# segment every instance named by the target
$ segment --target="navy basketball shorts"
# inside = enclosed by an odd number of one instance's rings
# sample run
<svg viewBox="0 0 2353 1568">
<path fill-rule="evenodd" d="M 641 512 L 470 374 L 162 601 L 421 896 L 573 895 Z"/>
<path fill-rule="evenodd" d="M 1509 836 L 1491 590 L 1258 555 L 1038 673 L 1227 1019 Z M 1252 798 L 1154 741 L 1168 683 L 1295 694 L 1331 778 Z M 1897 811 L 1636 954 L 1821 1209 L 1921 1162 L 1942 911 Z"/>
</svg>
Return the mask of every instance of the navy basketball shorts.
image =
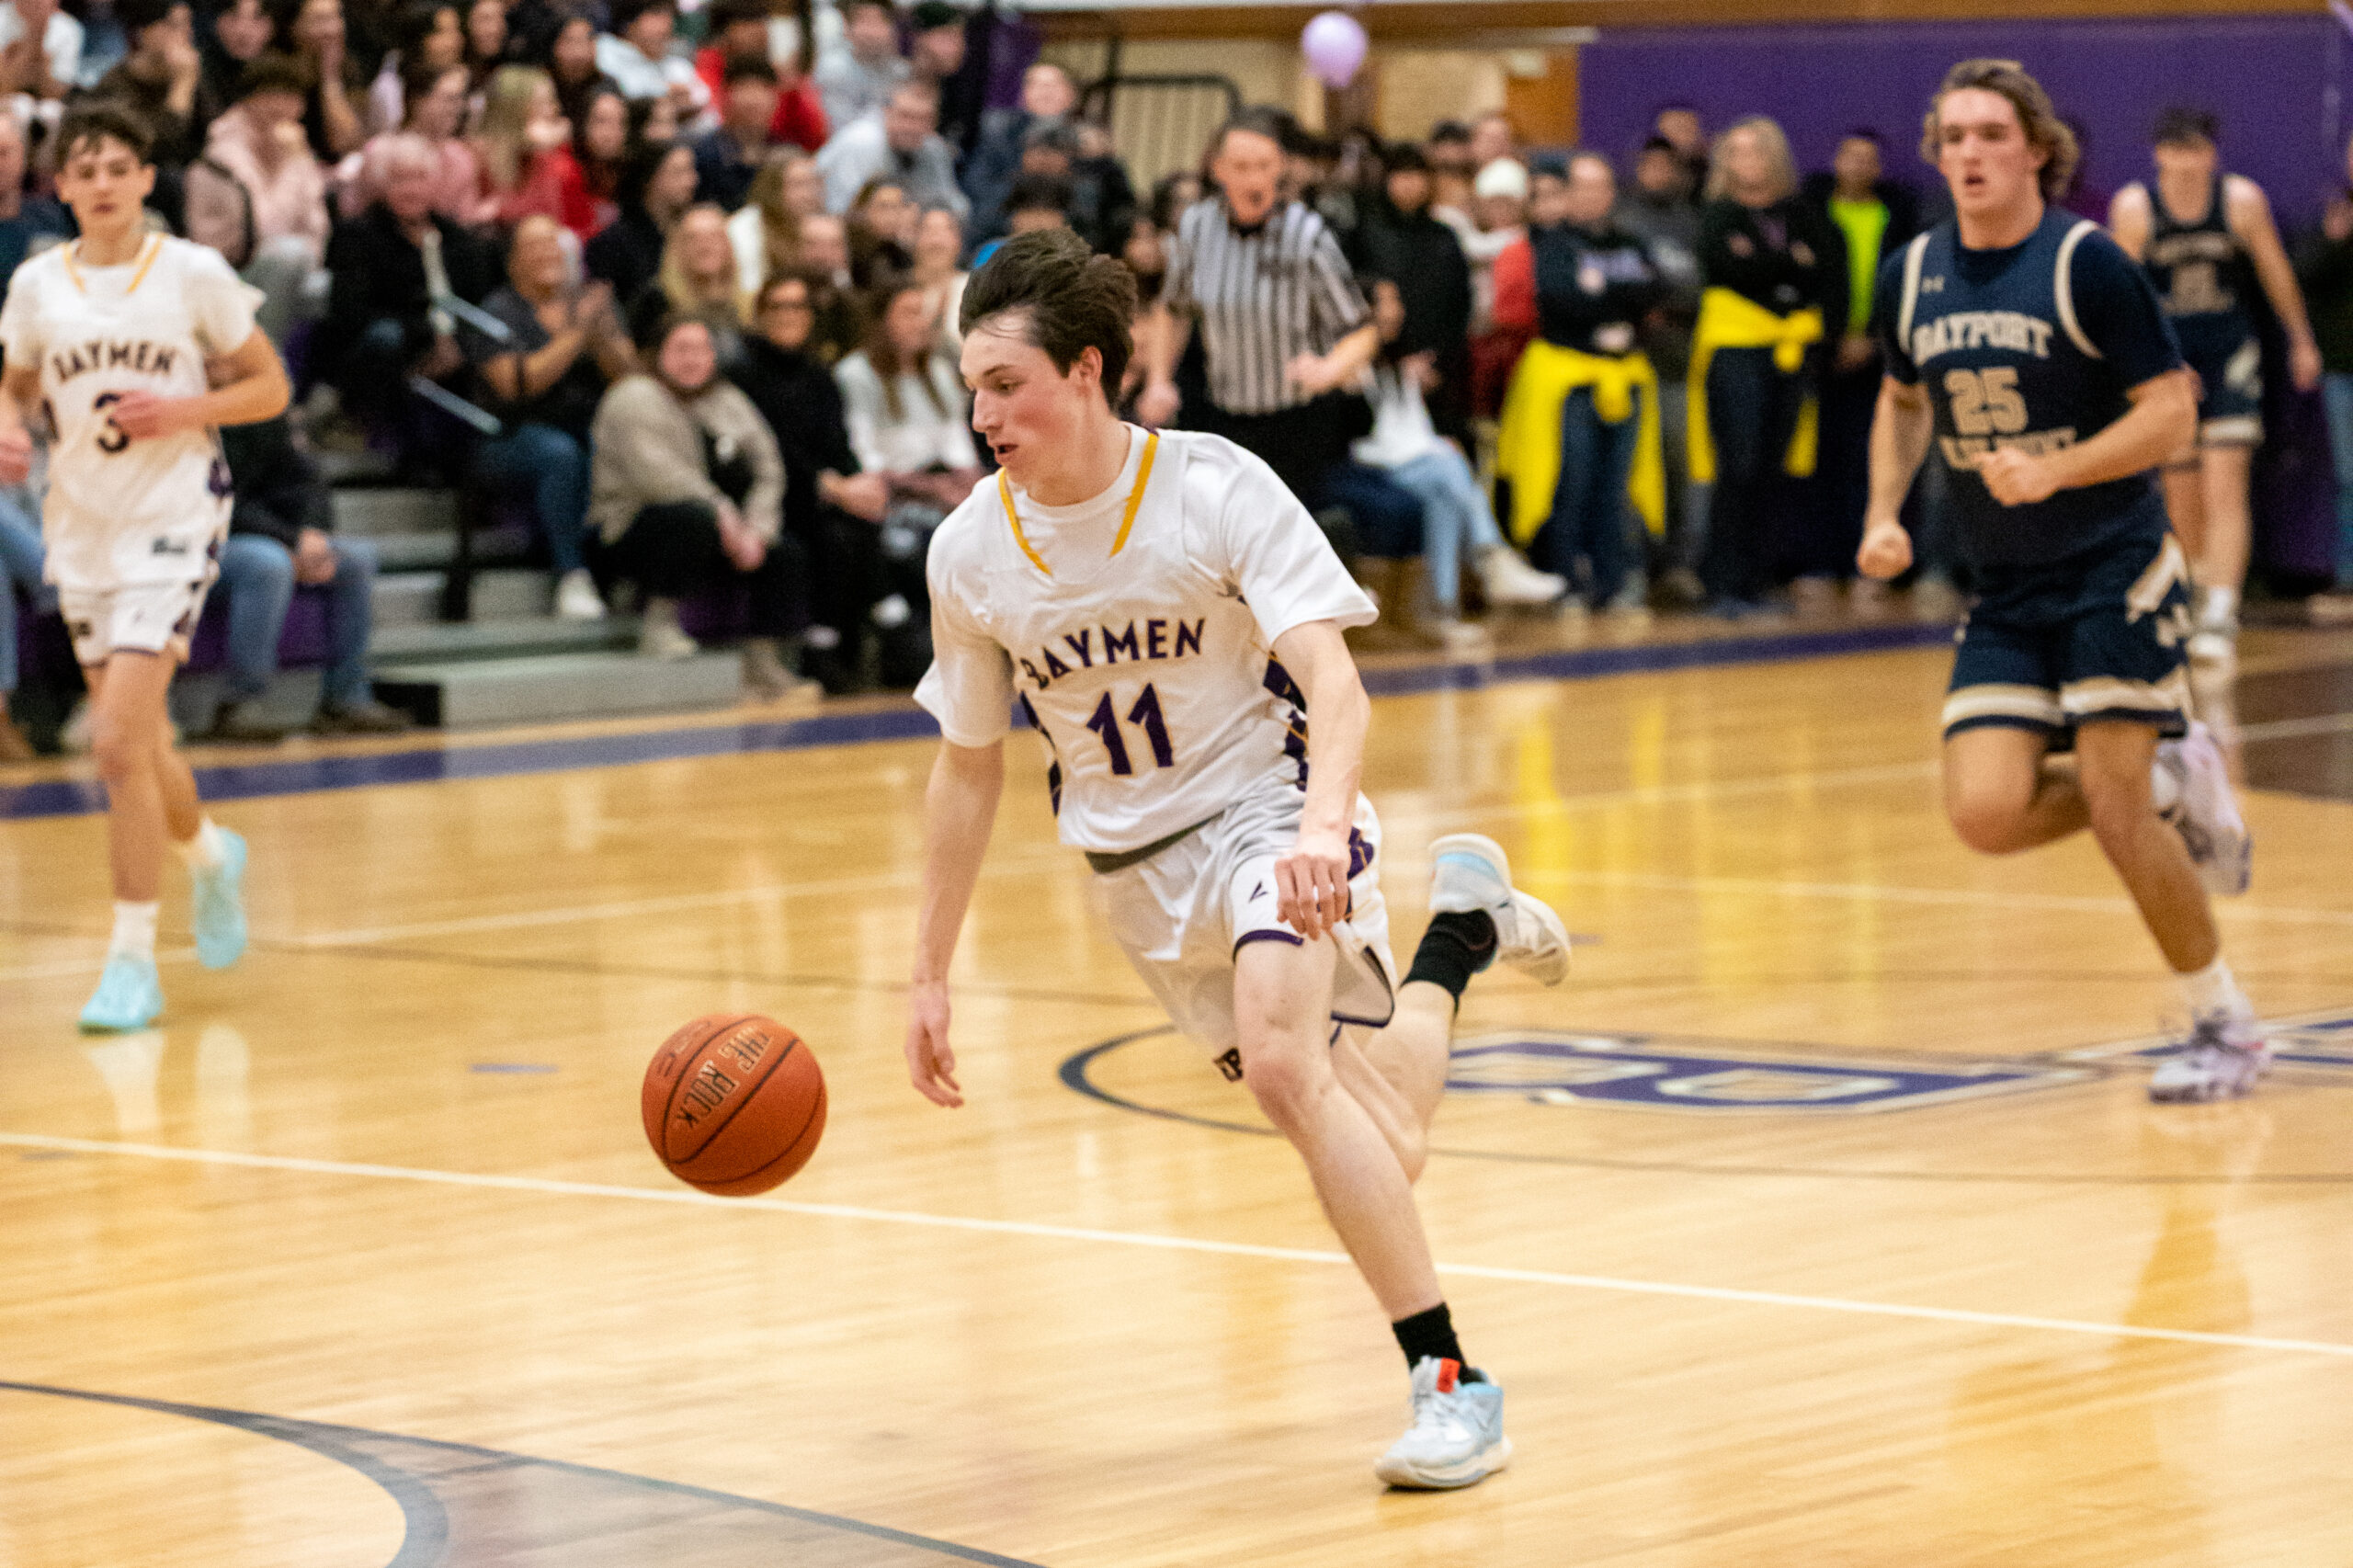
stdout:
<svg viewBox="0 0 2353 1568">
<path fill-rule="evenodd" d="M 2075 729 L 2083 723 L 2119 721 L 2152 724 L 2169 738 L 2186 733 L 2191 703 L 2184 645 L 2193 625 L 2187 567 L 2177 540 L 2169 532 L 2154 539 L 2140 533 L 2120 544 L 2050 565 L 1988 568 L 1962 628 L 1942 719 L 1945 737 L 1980 727 L 2012 727 L 2044 733 L 2057 751 L 2072 747 Z"/>
<path fill-rule="evenodd" d="M 2211 345 L 2184 342 L 2185 360 L 2199 378 L 2198 440 L 2200 447 L 2259 445 L 2262 439 L 2262 359 L 2259 341 L 2252 335 Z"/>
</svg>

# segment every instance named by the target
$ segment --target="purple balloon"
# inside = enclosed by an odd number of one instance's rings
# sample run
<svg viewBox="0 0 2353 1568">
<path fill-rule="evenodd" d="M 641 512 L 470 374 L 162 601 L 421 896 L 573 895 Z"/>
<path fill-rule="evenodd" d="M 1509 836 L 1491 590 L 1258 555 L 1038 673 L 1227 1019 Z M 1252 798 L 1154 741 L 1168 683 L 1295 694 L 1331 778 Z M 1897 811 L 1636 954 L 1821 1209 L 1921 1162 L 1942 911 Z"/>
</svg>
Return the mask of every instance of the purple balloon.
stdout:
<svg viewBox="0 0 2353 1568">
<path fill-rule="evenodd" d="M 1365 60 L 1370 41 L 1364 28 L 1354 17 L 1343 12 L 1328 11 L 1317 15 L 1304 27 L 1301 46 L 1312 74 L 1333 89 L 1344 88 L 1351 82 Z"/>
</svg>

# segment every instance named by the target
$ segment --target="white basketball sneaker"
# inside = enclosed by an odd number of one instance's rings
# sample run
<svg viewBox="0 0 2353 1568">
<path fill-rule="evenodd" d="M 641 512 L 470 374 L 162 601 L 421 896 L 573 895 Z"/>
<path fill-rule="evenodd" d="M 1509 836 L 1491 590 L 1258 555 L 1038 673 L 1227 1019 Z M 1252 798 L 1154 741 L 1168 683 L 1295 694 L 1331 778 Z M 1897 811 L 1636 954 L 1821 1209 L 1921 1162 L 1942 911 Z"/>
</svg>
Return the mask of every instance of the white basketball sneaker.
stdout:
<svg viewBox="0 0 2353 1568">
<path fill-rule="evenodd" d="M 1490 604 L 1497 607 L 1546 605 L 1560 599 L 1568 592 L 1569 585 L 1563 576 L 1536 570 L 1507 545 L 1493 546 L 1478 557 L 1474 566 Z"/>
<path fill-rule="evenodd" d="M 1431 844 L 1432 881 L 1429 906 L 1432 913 L 1483 911 L 1495 921 L 1498 958 L 1547 986 L 1559 983 L 1568 974 L 1571 944 L 1563 921 L 1550 906 L 1512 886 L 1507 859 L 1501 846 L 1483 835 L 1457 834 L 1441 836 Z"/>
<path fill-rule="evenodd" d="M 2226 763 L 2208 726 L 2194 721 L 2184 737 L 2160 744 L 2155 765 L 2172 775 L 2179 785 L 2177 803 L 2165 818 L 2182 838 L 2202 883 L 2214 894 L 2233 897 L 2245 892 L 2251 881 L 2252 838 L 2233 793 Z"/>
<path fill-rule="evenodd" d="M 1461 1367 L 1454 1360 L 1425 1357 L 1412 1369 L 1412 1421 L 1407 1430 L 1375 1464 L 1376 1476 L 1393 1487 L 1438 1490 L 1471 1486 L 1506 1467 L 1514 1449 L 1502 1429 L 1503 1392 L 1494 1382 L 1461 1381 Z"/>
<path fill-rule="evenodd" d="M 2163 1060 L 2150 1080 L 2149 1097 L 2157 1103 L 2200 1103 L 2241 1097 L 2253 1090 L 2272 1065 L 2273 1049 L 2253 1017 L 2219 1015 L 2195 1020 L 2188 1041 L 2177 1052 Z"/>
</svg>

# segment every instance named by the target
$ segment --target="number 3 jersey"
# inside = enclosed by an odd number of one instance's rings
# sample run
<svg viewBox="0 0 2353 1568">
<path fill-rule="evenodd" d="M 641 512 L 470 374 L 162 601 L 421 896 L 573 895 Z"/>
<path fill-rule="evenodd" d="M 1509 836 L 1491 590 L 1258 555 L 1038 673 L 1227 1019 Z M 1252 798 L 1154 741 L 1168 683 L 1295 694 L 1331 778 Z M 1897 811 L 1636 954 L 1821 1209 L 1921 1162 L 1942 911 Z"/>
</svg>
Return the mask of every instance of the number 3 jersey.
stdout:
<svg viewBox="0 0 2353 1568">
<path fill-rule="evenodd" d="M 1139 849 L 1211 818 L 1259 789 L 1301 789 L 1306 776 L 1304 699 L 1271 653 L 1276 638 L 1307 621 L 1368 624 L 1376 613 L 1303 507 L 1261 460 L 1217 436 L 1131 429 L 1129 456 L 1120 477 L 1102 495 L 1070 507 L 1043 507 L 999 478 L 983 483 L 936 531 L 928 553 L 936 661 L 915 693 L 953 744 L 983 747 L 1006 735 L 1017 700 L 1044 737 L 1060 835 L 1064 844 L 1101 853 Z"/>
<path fill-rule="evenodd" d="M 215 434 L 208 428 L 134 440 L 111 421 L 110 409 L 135 390 L 170 398 L 197 396 L 208 390 L 204 358 L 242 347 L 254 331 L 253 294 L 216 251 L 174 238 L 154 235 L 129 266 L 93 268 L 80 264 L 77 244 L 60 244 L 18 267 L 0 314 L 0 345 L 9 367 L 37 365 L 53 432 L 44 517 L 48 577 L 63 587 L 104 591 L 121 585 L 205 580 L 230 512 L 227 475 Z"/>
<path fill-rule="evenodd" d="M 2086 441 L 2130 411 L 2129 391 L 2181 366 L 2180 351 L 2145 275 L 2097 224 L 2052 210 L 2022 244 L 1995 251 L 1963 248 L 1951 219 L 1915 239 L 1884 266 L 1875 295 L 1876 331 L 1885 350 L 1888 373 L 1905 384 L 1924 385 L 1934 411 L 1937 450 L 1952 473 L 1948 496 L 1966 555 L 1983 565 L 2039 565 L 2165 528 L 2162 501 L 2150 472 L 2059 492 L 2041 503 L 2006 507 L 1993 497 L 1975 470 L 1983 455 L 2003 446 L 2040 454 Z"/>
</svg>

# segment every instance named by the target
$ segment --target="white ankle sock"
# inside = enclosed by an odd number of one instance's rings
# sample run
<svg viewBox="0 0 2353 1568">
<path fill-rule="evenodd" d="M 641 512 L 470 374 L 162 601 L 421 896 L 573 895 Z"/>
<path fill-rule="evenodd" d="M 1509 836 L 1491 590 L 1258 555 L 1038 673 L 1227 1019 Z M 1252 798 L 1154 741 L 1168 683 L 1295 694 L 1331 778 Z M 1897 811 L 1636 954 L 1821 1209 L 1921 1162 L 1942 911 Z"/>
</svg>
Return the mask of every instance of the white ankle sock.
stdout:
<svg viewBox="0 0 2353 1568">
<path fill-rule="evenodd" d="M 2220 1016 L 2252 1016 L 2252 1006 L 2238 986 L 2224 958 L 2219 954 L 2210 964 L 2198 971 L 2177 974 L 2194 1017 L 2203 1018 Z"/>
<path fill-rule="evenodd" d="M 160 903 L 154 902 L 140 903 L 117 902 L 114 905 L 114 924 L 108 948 L 109 956 L 119 954 L 153 960 Z"/>
<path fill-rule="evenodd" d="M 2151 777 L 2153 802 L 2159 815 L 2169 817 L 2180 802 L 2182 795 L 2182 780 L 2170 769 L 2159 763 L 2154 766 Z"/>
<path fill-rule="evenodd" d="M 2223 586 L 2214 586 L 2207 590 L 2202 619 L 2209 624 L 2227 624 L 2234 618 L 2239 597 L 2238 589 Z"/>
<path fill-rule="evenodd" d="M 211 869 L 220 866 L 225 858 L 225 839 L 217 825 L 208 816 L 203 818 L 197 833 L 190 840 L 174 845 L 184 864 L 191 870 Z"/>
</svg>

